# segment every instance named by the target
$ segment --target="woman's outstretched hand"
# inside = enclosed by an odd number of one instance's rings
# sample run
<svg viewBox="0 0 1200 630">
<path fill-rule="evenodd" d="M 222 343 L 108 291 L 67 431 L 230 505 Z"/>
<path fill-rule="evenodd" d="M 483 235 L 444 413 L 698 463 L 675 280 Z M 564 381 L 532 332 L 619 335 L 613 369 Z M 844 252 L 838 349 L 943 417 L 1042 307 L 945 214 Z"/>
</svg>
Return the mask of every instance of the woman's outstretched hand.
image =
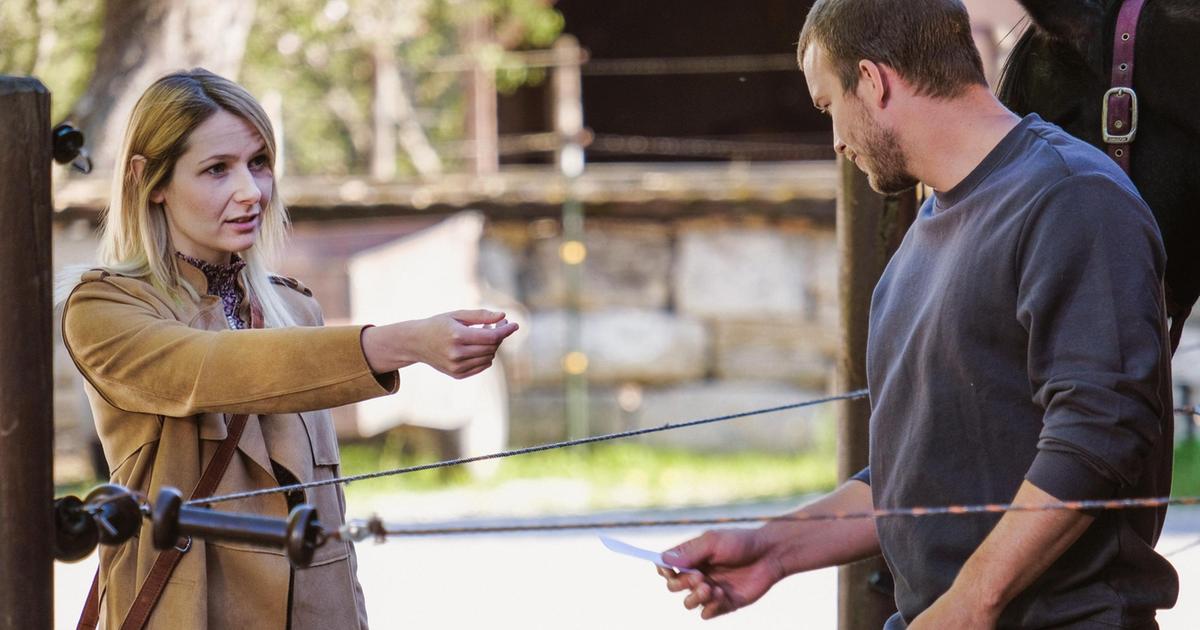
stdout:
<svg viewBox="0 0 1200 630">
<path fill-rule="evenodd" d="M 384 373 L 416 363 L 424 363 L 456 379 L 466 378 L 479 373 L 491 366 L 501 342 L 518 329 L 518 324 L 505 320 L 505 313 L 480 309 L 454 311 L 419 320 L 408 321 L 364 329 L 362 336 L 363 351 L 369 365 L 374 373 Z"/>
</svg>

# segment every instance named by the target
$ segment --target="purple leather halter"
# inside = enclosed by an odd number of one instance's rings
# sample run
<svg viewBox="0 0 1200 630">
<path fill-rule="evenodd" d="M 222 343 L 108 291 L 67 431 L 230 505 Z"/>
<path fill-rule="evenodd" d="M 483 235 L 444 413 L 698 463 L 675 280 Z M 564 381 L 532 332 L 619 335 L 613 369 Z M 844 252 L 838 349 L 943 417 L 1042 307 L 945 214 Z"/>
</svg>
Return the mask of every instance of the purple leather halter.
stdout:
<svg viewBox="0 0 1200 630">
<path fill-rule="evenodd" d="M 1141 13 L 1147 0 L 1124 0 L 1120 8 L 1114 32 L 1111 87 L 1103 96 L 1102 135 L 1109 156 L 1120 165 L 1127 175 L 1131 175 L 1131 154 L 1138 127 L 1138 99 L 1133 87 L 1134 64 L 1136 33 Z M 1169 332 L 1172 353 L 1180 343 L 1184 323 L 1192 309 L 1180 307 L 1168 290 L 1165 296 L 1167 312 L 1171 319 Z"/>
<path fill-rule="evenodd" d="M 1132 146 L 1138 129 L 1138 101 L 1133 85 L 1136 32 L 1140 16 L 1146 0 L 1125 0 L 1121 6 L 1115 27 L 1112 61 L 1111 86 L 1103 97 L 1102 136 L 1109 155 L 1126 173 L 1130 175 Z"/>
</svg>

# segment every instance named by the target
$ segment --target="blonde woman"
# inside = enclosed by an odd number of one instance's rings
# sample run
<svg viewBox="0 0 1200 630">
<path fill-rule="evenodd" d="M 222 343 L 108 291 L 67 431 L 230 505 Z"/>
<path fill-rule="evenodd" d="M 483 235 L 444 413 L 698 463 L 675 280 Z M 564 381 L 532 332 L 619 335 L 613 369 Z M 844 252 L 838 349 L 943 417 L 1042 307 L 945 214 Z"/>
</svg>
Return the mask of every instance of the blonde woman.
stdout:
<svg viewBox="0 0 1200 630">
<path fill-rule="evenodd" d="M 266 264 L 285 236 L 286 216 L 271 169 L 277 153 L 270 124 L 260 105 L 241 86 L 201 69 L 168 75 L 151 86 L 137 103 L 128 128 L 103 229 L 99 266 L 76 280 L 63 309 L 63 338 L 82 375 L 113 481 L 153 497 L 165 485 L 189 494 L 206 474 L 218 480 L 216 494 L 335 478 L 340 455 L 328 408 L 394 392 L 399 385 L 398 369 L 419 361 L 460 379 L 488 368 L 501 342 L 517 328 L 499 312 L 463 311 L 376 327 L 322 327 L 321 309 L 308 290 L 294 280 L 271 275 Z M 293 571 L 282 553 L 243 545 L 197 540 L 166 570 L 165 585 L 158 594 L 145 584 L 164 580 L 159 554 L 146 534 L 118 547 L 102 547 L 95 599 L 100 627 L 114 628 L 143 619 L 146 628 L 365 628 L 366 618 L 352 546 L 331 541 L 318 550 L 311 568 Z M 213 508 L 281 517 L 297 502 L 311 503 L 328 526 L 342 523 L 345 502 L 340 486 L 329 485 L 290 495 L 276 494 L 218 504 Z M 211 471 L 222 444 L 234 454 L 223 470 Z"/>
</svg>

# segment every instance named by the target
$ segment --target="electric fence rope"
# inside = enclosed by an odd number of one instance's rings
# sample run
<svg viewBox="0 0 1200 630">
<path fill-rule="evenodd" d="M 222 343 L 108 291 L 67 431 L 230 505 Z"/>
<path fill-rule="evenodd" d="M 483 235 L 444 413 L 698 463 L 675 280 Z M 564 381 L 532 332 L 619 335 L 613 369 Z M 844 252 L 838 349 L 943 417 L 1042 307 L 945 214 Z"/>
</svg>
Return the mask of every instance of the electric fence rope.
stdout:
<svg viewBox="0 0 1200 630">
<path fill-rule="evenodd" d="M 668 423 L 658 426 L 588 437 L 481 455 L 461 458 L 414 466 L 341 477 L 331 479 L 228 494 L 187 501 L 184 505 L 205 505 L 272 494 L 277 494 L 336 484 L 345 484 L 357 481 L 424 471 L 563 448 L 638 436 L 755 416 L 763 415 L 825 404 L 838 401 L 846 401 L 866 398 L 869 393 L 865 388 L 846 393 L 795 403 L 714 417 L 674 423 Z"/>
<path fill-rule="evenodd" d="M 388 527 L 378 516 L 368 520 L 353 520 L 342 526 L 334 536 L 340 539 L 358 542 L 374 536 L 379 542 L 388 537 L 415 537 L 583 530 L 742 524 L 764 522 L 815 522 L 907 517 L 955 516 L 1019 512 L 1111 510 L 1142 509 L 1165 507 L 1171 505 L 1200 505 L 1200 496 L 1068 501 L 1034 504 L 997 503 L 968 505 L 930 506 L 906 508 L 877 509 L 868 511 L 732 517 L 665 519 L 640 520 L 634 519 L 602 521 L 537 524 L 448 527 Z"/>
</svg>

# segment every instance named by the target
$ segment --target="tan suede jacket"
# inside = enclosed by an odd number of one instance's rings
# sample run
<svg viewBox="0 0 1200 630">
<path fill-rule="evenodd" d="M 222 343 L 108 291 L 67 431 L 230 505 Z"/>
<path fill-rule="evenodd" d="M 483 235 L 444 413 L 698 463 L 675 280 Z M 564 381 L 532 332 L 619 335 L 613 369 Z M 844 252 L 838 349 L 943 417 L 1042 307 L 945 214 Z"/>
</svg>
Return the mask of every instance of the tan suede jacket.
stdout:
<svg viewBox="0 0 1200 630">
<path fill-rule="evenodd" d="M 274 286 L 304 327 L 258 330 L 229 330 L 220 299 L 206 294 L 206 280 L 200 271 L 184 263 L 179 271 L 203 298 L 180 303 L 141 280 L 95 271 L 87 272 L 64 305 L 63 338 L 82 375 L 113 481 L 153 498 L 164 485 L 178 488 L 187 497 L 224 437 L 229 414 L 251 414 L 235 455 L 218 487 L 217 494 L 278 486 L 271 460 L 305 483 L 337 476 L 340 455 L 328 408 L 395 392 L 399 382 L 396 373 L 377 378 L 368 367 L 360 345 L 361 327 L 323 327 L 319 305 L 304 288 L 293 282 Z M 289 563 L 281 551 L 234 543 L 195 540 L 176 568 L 146 627 L 156 629 L 285 628 L 288 616 Z M 295 570 L 291 614 L 292 628 L 366 628 L 366 615 L 352 545 L 331 541 L 317 551 L 312 568 Z M 119 628 L 157 554 L 147 528 L 123 546 L 100 546 L 101 628 Z M 304 499 L 317 508 L 321 522 L 331 527 L 343 523 L 345 502 L 340 484 L 310 489 Z M 284 496 L 276 494 L 213 505 L 215 509 L 285 517 L 288 509 Z"/>
</svg>

